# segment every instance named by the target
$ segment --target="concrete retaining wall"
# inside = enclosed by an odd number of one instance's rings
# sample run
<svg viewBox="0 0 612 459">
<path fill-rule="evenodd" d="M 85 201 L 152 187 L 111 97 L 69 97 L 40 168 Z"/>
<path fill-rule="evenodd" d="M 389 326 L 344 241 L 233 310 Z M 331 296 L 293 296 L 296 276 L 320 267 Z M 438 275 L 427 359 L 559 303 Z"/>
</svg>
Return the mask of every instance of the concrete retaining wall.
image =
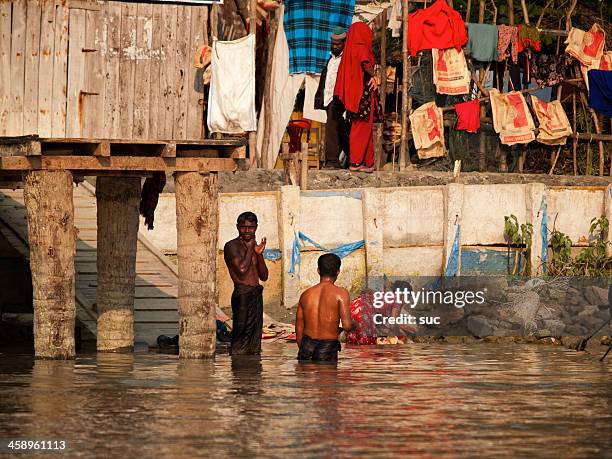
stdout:
<svg viewBox="0 0 612 459">
<path fill-rule="evenodd" d="M 289 274 L 294 237 L 301 232 L 322 246 L 330 248 L 363 240 L 364 246 L 344 258 L 339 283 L 355 294 L 365 286 L 365 276 L 439 275 L 444 273 L 454 240 L 458 235 L 460 244 L 459 271 L 466 274 L 501 273 L 505 270 L 506 251 L 504 236 L 504 216 L 514 214 L 521 223 L 530 222 L 535 226 L 531 265 L 540 267 L 543 241 L 540 235 L 545 217 L 549 231 L 555 226 L 570 237 L 576 246 L 588 245 L 588 236 L 591 220 L 605 214 L 612 221 L 612 186 L 566 187 L 550 187 L 537 183 L 523 184 L 475 185 L 452 184 L 433 186 L 394 188 L 370 188 L 343 190 L 300 191 L 297 187 L 285 186 L 279 191 L 248 193 L 221 193 L 220 198 L 218 277 L 220 306 L 229 307 L 232 285 L 223 262 L 223 244 L 236 236 L 235 222 L 238 214 L 249 209 L 259 216 L 258 237 L 266 236 L 270 255 L 279 259 L 268 261 L 271 276 L 265 287 L 265 304 L 282 304 L 288 308 L 295 306 L 302 290 L 318 281 L 316 260 L 323 251 L 309 243 L 302 244 L 300 264 Z M 176 236 L 174 194 L 162 194 L 155 216 L 155 230 L 148 232 L 148 236 L 164 253 L 176 253 Z"/>
</svg>

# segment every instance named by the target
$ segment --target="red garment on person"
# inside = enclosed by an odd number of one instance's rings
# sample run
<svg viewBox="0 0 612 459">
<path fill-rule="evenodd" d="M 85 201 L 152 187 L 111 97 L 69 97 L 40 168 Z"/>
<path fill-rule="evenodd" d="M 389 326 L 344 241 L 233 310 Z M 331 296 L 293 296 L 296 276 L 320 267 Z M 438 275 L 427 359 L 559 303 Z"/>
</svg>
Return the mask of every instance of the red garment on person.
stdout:
<svg viewBox="0 0 612 459">
<path fill-rule="evenodd" d="M 372 46 L 372 31 L 368 25 L 362 22 L 357 22 L 349 28 L 341 62 L 338 71 L 334 92 L 334 96 L 337 96 L 344 105 L 346 110 L 354 113 L 358 112 L 359 104 L 363 94 L 364 84 L 364 64 L 375 65 L 375 61 Z"/>
<path fill-rule="evenodd" d="M 376 103 L 374 98 L 376 94 L 372 93 L 371 98 L 372 107 L 368 119 L 352 119 L 351 124 L 349 140 L 350 144 L 350 165 L 355 166 L 364 165 L 369 168 L 374 166 L 373 128 L 375 110 L 374 105 Z"/>
<path fill-rule="evenodd" d="M 351 319 L 359 324 L 358 325 L 357 329 L 346 333 L 346 344 L 359 345 L 369 345 L 376 344 L 377 342 L 372 316 L 372 310 L 371 301 L 363 301 L 362 296 L 359 296 L 351 302 L 350 307 Z"/>
<path fill-rule="evenodd" d="M 408 48 L 411 56 L 415 56 L 421 50 L 436 48 L 439 49 L 455 48 L 458 50 L 468 42 L 468 35 L 464 21 L 461 15 L 455 10 L 449 6 L 445 0 L 437 0 L 433 5 L 427 8 L 418 10 L 408 16 L 408 32 L 407 37 L 408 43 Z"/>
<path fill-rule="evenodd" d="M 480 103 L 478 99 L 475 99 L 467 102 L 456 104 L 455 109 L 458 117 L 456 127 L 457 130 L 464 130 L 470 133 L 476 133 L 480 127 Z"/>
</svg>

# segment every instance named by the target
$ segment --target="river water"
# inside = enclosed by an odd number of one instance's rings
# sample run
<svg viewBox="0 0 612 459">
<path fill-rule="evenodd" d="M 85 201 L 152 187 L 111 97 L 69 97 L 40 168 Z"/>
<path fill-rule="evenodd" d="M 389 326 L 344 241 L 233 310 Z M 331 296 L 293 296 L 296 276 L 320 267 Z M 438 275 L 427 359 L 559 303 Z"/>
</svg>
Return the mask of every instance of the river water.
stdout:
<svg viewBox="0 0 612 459">
<path fill-rule="evenodd" d="M 265 346 L 261 360 L 218 355 L 215 362 L 179 361 L 177 356 L 147 353 L 124 355 L 102 354 L 80 355 L 74 362 L 36 361 L 31 356 L 0 352 L 0 439 L 64 440 L 68 443 L 63 457 L 226 457 L 245 456 L 288 457 L 292 455 L 311 457 L 401 456 L 422 457 L 612 457 L 612 364 L 596 362 L 592 357 L 558 347 L 519 345 L 453 345 L 363 346 L 343 349 L 338 366 L 297 364 L 294 344 L 272 344 Z"/>
</svg>

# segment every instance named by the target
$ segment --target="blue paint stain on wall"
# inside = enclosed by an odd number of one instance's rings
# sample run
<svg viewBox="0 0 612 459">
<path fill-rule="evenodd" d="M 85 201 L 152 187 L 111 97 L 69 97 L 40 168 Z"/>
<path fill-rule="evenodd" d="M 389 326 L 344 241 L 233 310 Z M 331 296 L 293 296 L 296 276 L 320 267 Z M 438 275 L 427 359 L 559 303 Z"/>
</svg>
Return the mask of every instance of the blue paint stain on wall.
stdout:
<svg viewBox="0 0 612 459">
<path fill-rule="evenodd" d="M 282 255 L 282 254 L 281 250 L 277 249 L 264 249 L 263 255 L 264 259 L 271 261 L 276 261 L 281 259 Z"/>
<path fill-rule="evenodd" d="M 498 250 L 482 248 L 467 248 L 463 247 L 461 253 L 461 276 L 489 275 L 507 275 L 509 262 L 511 272 L 514 265 L 516 250 L 512 248 L 509 253 L 510 260 L 508 261 L 508 250 Z M 522 268 L 522 262 L 520 268 Z"/>
<path fill-rule="evenodd" d="M 358 190 L 359 191 L 335 191 L 307 191 L 301 192 L 302 196 L 309 197 L 329 197 L 334 196 L 347 197 L 359 200 L 362 200 L 362 192 Z"/>
</svg>

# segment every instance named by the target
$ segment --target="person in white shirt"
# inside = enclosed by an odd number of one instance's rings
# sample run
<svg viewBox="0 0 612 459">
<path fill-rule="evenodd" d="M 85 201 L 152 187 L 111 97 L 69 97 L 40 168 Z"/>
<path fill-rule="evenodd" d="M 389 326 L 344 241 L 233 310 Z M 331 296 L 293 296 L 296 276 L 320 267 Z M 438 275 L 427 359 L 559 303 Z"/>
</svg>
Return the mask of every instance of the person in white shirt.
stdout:
<svg viewBox="0 0 612 459">
<path fill-rule="evenodd" d="M 341 101 L 336 97 L 334 97 L 334 89 L 345 43 L 346 37 L 346 33 L 342 27 L 336 27 L 333 31 L 331 38 L 331 52 L 330 57 L 326 65 L 322 70 L 319 85 L 315 97 L 314 104 L 316 109 L 324 109 L 327 113 L 327 121 L 325 131 L 326 154 L 325 169 L 336 169 L 340 167 L 339 157 L 342 150 L 348 159 L 349 155 L 349 137 L 347 124 L 344 115 L 345 109 Z"/>
</svg>

